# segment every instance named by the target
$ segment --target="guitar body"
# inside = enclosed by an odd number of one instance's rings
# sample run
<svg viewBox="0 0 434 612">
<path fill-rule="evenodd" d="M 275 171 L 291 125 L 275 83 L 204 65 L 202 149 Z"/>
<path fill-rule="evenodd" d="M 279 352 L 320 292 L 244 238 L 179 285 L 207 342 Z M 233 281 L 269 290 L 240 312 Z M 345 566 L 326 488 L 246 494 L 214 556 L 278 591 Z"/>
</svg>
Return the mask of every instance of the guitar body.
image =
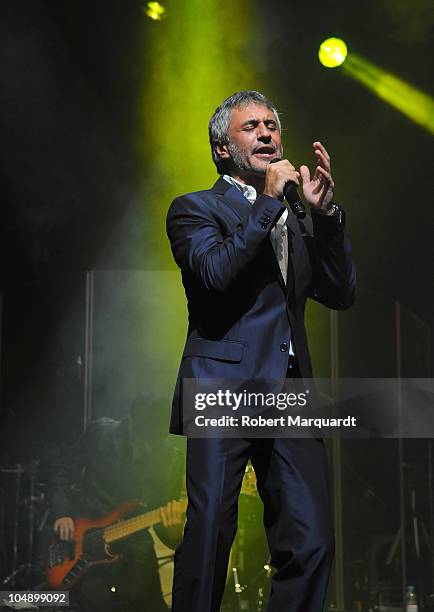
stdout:
<svg viewBox="0 0 434 612">
<path fill-rule="evenodd" d="M 89 568 L 97 565 L 113 563 L 119 559 L 121 555 L 113 555 L 110 551 L 110 545 L 104 537 L 104 528 L 116 523 L 135 510 L 140 506 L 140 502 L 133 500 L 129 500 L 120 505 L 110 513 L 101 518 L 95 520 L 83 518 L 76 518 L 75 525 L 74 539 L 71 543 L 61 541 L 57 538 L 53 539 L 49 547 L 47 574 L 48 582 L 52 588 L 66 590 L 72 587 Z"/>
</svg>

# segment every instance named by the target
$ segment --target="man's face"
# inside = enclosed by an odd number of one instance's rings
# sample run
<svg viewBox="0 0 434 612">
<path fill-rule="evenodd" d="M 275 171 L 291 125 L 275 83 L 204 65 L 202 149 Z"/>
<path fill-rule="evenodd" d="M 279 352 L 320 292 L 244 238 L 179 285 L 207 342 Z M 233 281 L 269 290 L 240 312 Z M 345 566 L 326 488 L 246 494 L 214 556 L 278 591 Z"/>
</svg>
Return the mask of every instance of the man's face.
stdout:
<svg viewBox="0 0 434 612">
<path fill-rule="evenodd" d="M 222 157 L 232 159 L 235 175 L 239 169 L 241 177 L 250 175 L 263 176 L 271 159 L 282 156 L 281 137 L 273 111 L 262 105 L 253 103 L 248 105 L 232 109 L 231 118 L 228 131 L 229 142 L 227 146 L 218 147 L 223 153 Z"/>
</svg>

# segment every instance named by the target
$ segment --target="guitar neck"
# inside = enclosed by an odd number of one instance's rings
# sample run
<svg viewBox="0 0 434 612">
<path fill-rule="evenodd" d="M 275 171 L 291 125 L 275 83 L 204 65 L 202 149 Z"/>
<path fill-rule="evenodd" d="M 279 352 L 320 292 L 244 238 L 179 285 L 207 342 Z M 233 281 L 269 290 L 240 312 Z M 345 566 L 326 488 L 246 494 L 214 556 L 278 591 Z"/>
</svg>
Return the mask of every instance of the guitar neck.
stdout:
<svg viewBox="0 0 434 612">
<path fill-rule="evenodd" d="M 159 508 L 126 520 L 120 521 L 109 526 L 104 529 L 103 537 L 106 543 L 112 543 L 142 530 L 147 529 L 161 522 L 161 508 Z M 182 503 L 183 510 L 185 510 L 187 505 L 186 499 Z"/>
</svg>

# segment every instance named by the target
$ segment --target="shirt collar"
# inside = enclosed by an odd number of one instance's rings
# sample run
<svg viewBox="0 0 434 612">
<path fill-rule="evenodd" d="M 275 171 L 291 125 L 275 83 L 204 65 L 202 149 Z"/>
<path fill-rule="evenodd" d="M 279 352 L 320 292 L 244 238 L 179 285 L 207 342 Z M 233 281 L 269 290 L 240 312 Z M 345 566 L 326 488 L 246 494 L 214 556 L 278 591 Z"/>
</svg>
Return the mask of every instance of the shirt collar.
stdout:
<svg viewBox="0 0 434 612">
<path fill-rule="evenodd" d="M 251 205 L 256 201 L 257 197 L 257 192 L 255 188 L 251 185 L 247 185 L 230 176 L 226 174 L 222 176 L 226 181 L 238 188 Z"/>
</svg>

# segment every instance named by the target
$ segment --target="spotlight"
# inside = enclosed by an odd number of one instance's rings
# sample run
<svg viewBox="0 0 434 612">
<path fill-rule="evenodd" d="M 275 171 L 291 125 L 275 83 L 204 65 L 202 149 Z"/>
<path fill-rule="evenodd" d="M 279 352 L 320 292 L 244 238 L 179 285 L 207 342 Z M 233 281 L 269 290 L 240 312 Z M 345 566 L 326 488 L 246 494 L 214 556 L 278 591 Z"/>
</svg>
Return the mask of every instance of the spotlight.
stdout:
<svg viewBox="0 0 434 612">
<path fill-rule="evenodd" d="M 166 15 L 166 10 L 163 5 L 156 1 L 152 1 L 147 3 L 145 11 L 146 15 L 153 20 L 162 20 Z"/>
<path fill-rule="evenodd" d="M 343 64 L 347 56 L 347 47 L 344 41 L 338 38 L 331 37 L 325 40 L 320 46 L 318 54 L 319 60 L 325 67 L 333 68 Z"/>
</svg>

